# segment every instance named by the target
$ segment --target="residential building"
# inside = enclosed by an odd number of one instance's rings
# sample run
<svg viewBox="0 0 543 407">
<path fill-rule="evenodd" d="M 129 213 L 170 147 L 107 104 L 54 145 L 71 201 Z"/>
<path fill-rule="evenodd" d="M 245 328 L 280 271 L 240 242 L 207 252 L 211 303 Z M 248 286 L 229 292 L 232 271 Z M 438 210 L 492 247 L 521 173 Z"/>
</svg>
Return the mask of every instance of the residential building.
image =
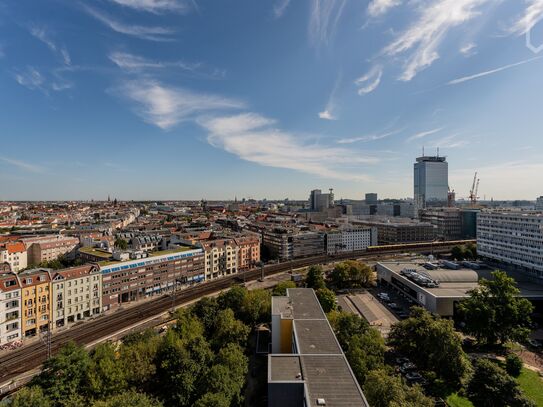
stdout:
<svg viewBox="0 0 543 407">
<path fill-rule="evenodd" d="M 238 237 L 234 237 L 234 242 L 238 245 L 239 249 L 238 254 L 238 270 L 242 271 L 247 270 L 254 267 L 261 260 L 260 253 L 260 238 L 258 234 L 252 233 L 248 233 Z"/>
<path fill-rule="evenodd" d="M 21 295 L 22 301 L 21 312 L 22 324 L 21 328 L 23 337 L 34 336 L 39 333 L 48 331 L 50 322 L 50 314 L 51 310 L 50 303 L 50 278 L 49 269 L 31 269 L 20 272 L 18 276 L 21 287 Z"/>
<path fill-rule="evenodd" d="M 98 264 L 102 274 L 102 307 L 104 311 L 117 308 L 122 304 L 173 291 L 175 287 L 188 286 L 204 280 L 205 269 L 204 262 L 204 250 L 199 248 L 180 247 L 164 251 L 152 253 L 149 257 L 124 261 L 105 261 Z"/>
<path fill-rule="evenodd" d="M 7 272 L 0 272 L 0 345 L 2 345 L 22 338 L 21 327 L 21 289 L 19 281 L 15 273 Z"/>
<path fill-rule="evenodd" d="M 433 241 L 435 237 L 435 226 L 429 223 L 413 220 L 394 218 L 394 219 L 370 217 L 357 219 L 351 218 L 351 224 L 377 228 L 377 239 L 379 245 L 393 244 L 410 243 Z"/>
<path fill-rule="evenodd" d="M 262 232 L 262 243 L 271 258 L 276 258 L 282 261 L 290 260 L 296 258 L 320 255 L 325 254 L 325 234 L 321 232 L 302 230 L 297 228 L 279 227 L 273 228 L 265 228 Z"/>
<path fill-rule="evenodd" d="M 263 228 L 262 233 L 262 245 L 268 253 L 268 258 L 276 258 L 282 261 L 289 260 L 293 258 L 292 249 L 292 230 L 282 227 L 276 227 L 274 228 Z"/>
<path fill-rule="evenodd" d="M 215 240 L 203 241 L 200 243 L 205 253 L 205 280 L 210 280 L 237 273 L 238 269 L 239 247 L 234 239 L 213 239 Z"/>
<path fill-rule="evenodd" d="M 477 214 L 477 251 L 479 256 L 506 264 L 519 270 L 543 283 L 543 213 L 539 212 L 487 210 L 483 210 Z"/>
<path fill-rule="evenodd" d="M 415 205 L 417 210 L 423 209 L 429 206 L 447 206 L 448 202 L 448 193 L 449 189 L 448 182 L 448 164 L 445 157 L 438 156 L 426 156 L 418 157 L 414 166 L 414 195 Z"/>
<path fill-rule="evenodd" d="M 330 255 L 341 253 L 364 250 L 369 246 L 377 245 L 377 228 L 346 225 L 341 225 L 338 229 L 326 232 L 326 245 L 327 253 Z"/>
<path fill-rule="evenodd" d="M 60 235 L 50 235 L 46 236 L 40 236 L 20 239 L 25 243 L 28 248 L 28 264 L 36 266 L 40 264 L 41 262 L 54 260 L 63 255 L 71 255 L 75 256 L 76 249 L 79 245 L 79 239 L 75 237 Z"/>
<path fill-rule="evenodd" d="M 272 297 L 272 353 L 268 357 L 268 407 L 331 406 L 369 406 L 366 399 L 313 290 L 308 288 L 287 289 L 287 296 Z"/>
<path fill-rule="evenodd" d="M 435 226 L 435 238 L 442 240 L 460 240 L 463 236 L 463 212 L 460 208 L 438 207 L 430 208 L 422 209 L 419 213 L 419 218 L 421 222 L 429 223 Z"/>
<path fill-rule="evenodd" d="M 51 309 L 52 307 L 51 317 L 54 329 L 97 315 L 102 312 L 102 278 L 100 270 L 98 266 L 93 264 L 88 264 L 80 266 L 69 268 L 51 272 Z"/>
<path fill-rule="evenodd" d="M 27 249 L 24 243 L 19 241 L 11 242 L 7 241 L 0 249 L 0 263 L 7 263 L 10 265 L 12 272 L 18 272 L 26 268 L 28 264 L 28 260 Z"/>
</svg>

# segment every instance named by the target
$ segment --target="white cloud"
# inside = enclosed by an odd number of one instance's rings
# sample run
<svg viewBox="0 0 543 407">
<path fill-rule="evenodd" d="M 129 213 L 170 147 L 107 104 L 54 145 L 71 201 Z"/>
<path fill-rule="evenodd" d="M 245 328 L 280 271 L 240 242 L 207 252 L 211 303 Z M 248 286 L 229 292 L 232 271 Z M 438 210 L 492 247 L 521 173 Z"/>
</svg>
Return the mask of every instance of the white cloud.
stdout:
<svg viewBox="0 0 543 407">
<path fill-rule="evenodd" d="M 189 1 L 183 0 L 109 0 L 120 5 L 141 11 L 151 12 L 157 14 L 165 12 L 187 13 L 192 9 L 192 5 Z"/>
<path fill-rule="evenodd" d="M 36 165 L 32 164 L 19 160 L 6 157 L 0 157 L 0 160 L 5 162 L 20 169 L 30 172 L 39 173 L 43 172 L 42 168 Z"/>
<path fill-rule="evenodd" d="M 472 43 L 468 43 L 460 47 L 460 53 L 464 55 L 465 57 L 469 57 L 474 55 L 477 53 L 476 48 L 477 48 L 476 44 Z"/>
<path fill-rule="evenodd" d="M 170 29 L 156 26 L 152 27 L 148 26 L 130 25 L 125 24 L 113 19 L 105 14 L 85 5 L 85 11 L 92 16 L 114 31 L 127 35 L 137 37 L 141 39 L 156 41 L 171 41 L 170 35 L 175 31 Z"/>
<path fill-rule="evenodd" d="M 328 45 L 336 30 L 337 25 L 342 15 L 346 0 L 312 0 L 309 27 L 309 36 L 311 44 L 316 47 L 323 45 Z"/>
<path fill-rule="evenodd" d="M 381 134 L 374 134 L 370 135 L 351 138 L 348 138 L 340 139 L 336 142 L 339 144 L 350 144 L 359 142 L 363 142 L 362 143 L 375 141 L 383 139 L 400 132 L 400 130 L 397 130 L 393 131 Z"/>
<path fill-rule="evenodd" d="M 411 51 L 404 64 L 403 71 L 399 78 L 403 81 L 410 81 L 421 71 L 427 68 L 439 58 L 438 50 L 447 33 L 452 29 L 469 21 L 481 13 L 476 9 L 490 0 L 435 0 L 427 2 L 419 2 L 419 18 L 404 32 L 383 50 L 388 56 L 396 56 Z"/>
<path fill-rule="evenodd" d="M 323 111 L 318 113 L 318 117 L 325 120 L 337 120 L 337 117 L 332 114 L 329 110 L 325 110 Z"/>
<path fill-rule="evenodd" d="M 451 149 L 464 147 L 469 144 L 467 140 L 459 139 L 457 134 L 453 134 L 436 140 L 431 143 L 428 147 L 433 148 L 446 148 Z"/>
<path fill-rule="evenodd" d="M 274 128 L 275 121 L 254 113 L 246 113 L 233 116 L 211 118 L 200 120 L 200 124 L 209 132 L 208 142 L 212 145 L 235 155 L 244 160 L 271 167 L 290 169 L 327 178 L 347 180 L 365 180 L 369 178 L 362 174 L 360 169 L 345 170 L 345 165 L 353 165 L 374 164 L 378 162 L 377 158 L 363 156 L 359 153 L 347 149 L 323 146 L 305 141 L 296 135 Z"/>
<path fill-rule="evenodd" d="M 273 12 L 275 17 L 277 18 L 281 18 L 285 12 L 290 3 L 291 0 L 279 0 L 274 4 L 273 8 Z"/>
<path fill-rule="evenodd" d="M 28 88 L 29 89 L 33 90 L 37 89 L 41 89 L 43 84 L 44 84 L 45 80 L 43 76 L 38 70 L 33 67 L 29 66 L 23 71 L 18 72 L 14 75 L 15 79 L 19 84 Z"/>
<path fill-rule="evenodd" d="M 318 113 L 319 118 L 326 120 L 337 120 L 338 118 L 336 112 L 336 96 L 335 96 L 341 82 L 341 76 L 342 78 L 341 72 L 337 77 L 334 84 L 333 88 L 330 94 L 327 102 L 325 107 L 323 111 Z"/>
<path fill-rule="evenodd" d="M 437 133 L 444 129 L 442 128 L 435 128 L 437 129 L 432 129 L 432 130 L 420 132 L 406 139 L 407 143 L 408 142 L 421 139 Z"/>
<path fill-rule="evenodd" d="M 382 77 L 383 71 L 381 65 L 375 65 L 369 72 L 355 80 L 355 84 L 358 88 L 357 93 L 361 95 L 367 94 L 373 92 L 379 85 Z"/>
<path fill-rule="evenodd" d="M 209 94 L 195 93 L 185 89 L 165 86 L 156 81 L 143 79 L 145 80 L 136 80 L 127 82 L 117 90 L 125 97 L 132 101 L 137 103 L 138 107 L 137 112 L 146 122 L 153 124 L 163 129 L 169 129 L 181 122 L 194 118 L 195 116 L 206 112 L 240 108 L 244 107 L 244 103 L 239 101 Z"/>
<path fill-rule="evenodd" d="M 34 26 L 29 29 L 32 36 L 33 36 L 48 46 L 51 51 L 59 55 L 62 59 L 65 65 L 71 65 L 71 58 L 65 46 L 59 46 L 52 41 L 48 33 L 43 27 Z"/>
<path fill-rule="evenodd" d="M 536 57 L 521 61 L 516 63 L 510 64 L 494 69 L 486 71 L 472 75 L 463 77 L 449 81 L 446 85 L 454 85 L 462 83 L 483 77 L 504 71 L 515 67 L 529 63 L 542 58 L 541 55 L 540 57 Z"/>
<path fill-rule="evenodd" d="M 373 17 L 377 17 L 382 15 L 389 11 L 390 9 L 400 5 L 403 2 L 400 0 L 373 0 L 369 3 L 367 11 L 369 15 Z"/>
<path fill-rule="evenodd" d="M 525 34 L 535 26 L 543 17 L 543 0 L 527 0 L 528 6 L 525 11 L 524 15 L 517 20 L 511 28 L 510 31 L 516 34 L 521 35 Z"/>
</svg>

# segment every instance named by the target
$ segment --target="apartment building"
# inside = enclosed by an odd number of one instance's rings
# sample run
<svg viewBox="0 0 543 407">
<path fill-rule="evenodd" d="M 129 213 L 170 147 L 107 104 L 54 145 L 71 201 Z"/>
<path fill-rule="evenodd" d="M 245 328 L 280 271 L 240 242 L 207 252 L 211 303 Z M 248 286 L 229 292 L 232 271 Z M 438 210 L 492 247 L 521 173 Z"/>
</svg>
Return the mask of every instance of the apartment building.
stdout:
<svg viewBox="0 0 543 407">
<path fill-rule="evenodd" d="M 102 276 L 102 307 L 104 311 L 117 308 L 122 304 L 173 291 L 174 287 L 187 286 L 204 280 L 205 271 L 204 260 L 204 250 L 200 248 L 195 249 L 184 247 L 153 253 L 145 258 L 135 259 L 124 261 L 106 261 L 98 263 Z"/>
<path fill-rule="evenodd" d="M 0 263 L 8 263 L 14 273 L 24 269 L 28 266 L 28 258 L 27 249 L 24 243 L 19 241 L 11 242 L 7 241 L 0 249 Z"/>
<path fill-rule="evenodd" d="M 543 196 L 541 196 L 536 199 L 535 210 L 542 211 L 543 211 Z"/>
<path fill-rule="evenodd" d="M 41 262 L 54 260 L 61 256 L 66 255 L 75 254 L 75 250 L 79 245 L 79 239 L 75 237 L 59 235 L 49 235 L 20 239 L 25 243 L 28 248 L 28 265 L 39 265 Z"/>
<path fill-rule="evenodd" d="M 440 208 L 428 208 L 424 209 L 419 212 L 419 218 L 421 222 L 429 223 L 435 226 L 435 238 L 442 240 L 458 240 L 462 238 L 463 234 L 463 211 L 459 208 L 453 208 L 444 207 Z"/>
<path fill-rule="evenodd" d="M 19 280 L 21 287 L 21 297 L 22 301 L 21 312 L 22 324 L 21 328 L 23 337 L 34 336 L 40 332 L 45 332 L 49 329 L 50 315 L 50 278 L 49 269 L 31 269 L 23 271 L 18 274 Z"/>
<path fill-rule="evenodd" d="M 99 267 L 91 264 L 51 272 L 51 309 L 52 307 L 51 317 L 54 329 L 67 325 L 101 313 L 102 309 L 102 282 L 101 273 Z"/>
<path fill-rule="evenodd" d="M 262 230 L 262 243 L 272 258 L 277 258 L 282 261 L 290 260 L 294 258 L 306 257 L 320 255 L 325 253 L 325 233 L 314 231 L 303 231 L 296 228 L 274 227 L 276 228 L 266 228 Z"/>
<path fill-rule="evenodd" d="M 408 220 L 400 221 L 397 217 L 393 220 L 384 218 L 379 220 L 367 219 L 352 219 L 351 223 L 355 225 L 360 225 L 377 228 L 378 245 L 409 243 L 413 243 L 431 241 L 435 240 L 435 226 L 429 223 Z"/>
<path fill-rule="evenodd" d="M 242 271 L 247 270 L 255 266 L 261 260 L 260 253 L 260 239 L 259 235 L 252 233 L 248 233 L 241 236 L 234 238 L 235 243 L 239 246 L 238 257 L 238 270 Z"/>
<path fill-rule="evenodd" d="M 350 225 L 341 225 L 338 229 L 326 232 L 326 250 L 329 255 L 354 251 L 365 250 L 368 246 L 377 245 L 377 229 L 369 227 L 357 227 Z"/>
<path fill-rule="evenodd" d="M 497 211 L 485 210 L 477 214 L 477 247 L 478 255 L 511 266 L 543 283 L 543 214 L 539 212 L 515 211 Z"/>
<path fill-rule="evenodd" d="M 15 273 L 1 271 L 0 274 L 0 346 L 16 340 L 20 340 L 22 336 L 21 331 L 21 288 L 18 277 Z"/>
<path fill-rule="evenodd" d="M 204 241 L 200 243 L 205 253 L 205 280 L 210 280 L 228 275 L 237 273 L 238 269 L 238 261 L 240 248 L 234 239 L 216 239 L 208 241 Z"/>
</svg>

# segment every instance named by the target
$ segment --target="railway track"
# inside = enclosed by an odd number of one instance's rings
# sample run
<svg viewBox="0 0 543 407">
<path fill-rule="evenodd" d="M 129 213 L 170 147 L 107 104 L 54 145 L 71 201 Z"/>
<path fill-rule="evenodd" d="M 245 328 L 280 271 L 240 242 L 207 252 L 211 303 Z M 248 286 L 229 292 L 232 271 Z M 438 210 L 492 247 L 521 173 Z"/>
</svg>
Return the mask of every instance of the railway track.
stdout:
<svg viewBox="0 0 543 407">
<path fill-rule="evenodd" d="M 51 354 L 54 354 L 71 340 L 81 345 L 86 345 L 116 333 L 135 324 L 140 321 L 151 318 L 164 312 L 175 306 L 179 306 L 199 298 L 230 287 L 242 281 L 250 281 L 258 279 L 261 275 L 261 269 L 253 269 L 245 272 L 202 283 L 196 286 L 177 291 L 174 298 L 170 295 L 165 295 L 125 309 L 120 309 L 112 314 L 100 316 L 93 320 L 82 323 L 67 330 L 53 335 L 51 341 Z M 15 350 L 0 358 L 0 382 L 6 383 L 20 375 L 38 367 L 47 359 L 47 348 L 42 342 L 35 342 L 19 349 Z M 354 252 L 332 256 L 322 255 L 264 266 L 263 270 L 265 276 L 287 271 L 297 268 L 342 260 L 360 258 L 376 260 L 399 252 L 402 250 L 394 250 L 384 253 Z M 0 388 L 0 397 L 2 393 Z"/>
</svg>

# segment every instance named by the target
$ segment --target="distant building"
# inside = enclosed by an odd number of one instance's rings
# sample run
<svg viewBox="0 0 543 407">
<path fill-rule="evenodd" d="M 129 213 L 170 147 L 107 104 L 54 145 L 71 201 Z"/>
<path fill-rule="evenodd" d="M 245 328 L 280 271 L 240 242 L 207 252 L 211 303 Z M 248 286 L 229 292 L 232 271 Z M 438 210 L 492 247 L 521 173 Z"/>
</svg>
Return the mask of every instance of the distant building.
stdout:
<svg viewBox="0 0 543 407">
<path fill-rule="evenodd" d="M 21 308 L 22 318 L 22 336 L 27 337 L 34 336 L 39 333 L 48 331 L 50 322 L 50 306 L 51 302 L 50 289 L 50 278 L 49 269 L 31 269 L 20 272 L 18 275 L 21 287 L 21 294 L 22 304 Z"/>
<path fill-rule="evenodd" d="M 331 189 L 329 193 L 322 193 L 321 189 L 317 189 L 311 191 L 309 199 L 309 204 L 310 210 L 318 212 L 323 211 L 334 206 L 334 196 Z"/>
<path fill-rule="evenodd" d="M 543 211 L 543 196 L 539 196 L 536 201 L 535 208 L 537 210 Z"/>
<path fill-rule="evenodd" d="M 36 266 L 40 264 L 41 262 L 54 260 L 63 255 L 75 255 L 76 250 L 79 245 L 79 238 L 60 235 L 51 235 L 47 236 L 44 236 L 25 238 L 20 239 L 28 246 L 28 264 Z"/>
<path fill-rule="evenodd" d="M 378 203 L 378 194 L 376 193 L 366 193 L 365 196 L 365 203 L 368 205 L 377 205 Z"/>
<path fill-rule="evenodd" d="M 326 232 L 326 243 L 327 253 L 330 255 L 355 251 L 365 250 L 368 246 L 377 245 L 377 229 L 368 227 L 357 227 L 350 225 L 342 225 L 336 230 Z"/>
<path fill-rule="evenodd" d="M 479 256 L 506 264 L 532 277 L 538 282 L 543 283 L 543 214 L 539 212 L 517 211 L 499 211 L 483 210 L 477 216 L 477 251 Z"/>
<path fill-rule="evenodd" d="M 239 247 L 234 239 L 216 239 L 212 240 L 204 241 L 200 243 L 205 252 L 205 280 L 211 280 L 228 275 L 234 274 L 238 272 L 238 265 Z"/>
<path fill-rule="evenodd" d="M 294 258 L 306 257 L 325 254 L 325 234 L 321 232 L 307 231 L 301 231 L 295 228 L 276 227 L 274 228 L 265 228 L 262 232 L 262 243 L 272 258 L 276 258 L 282 261 L 290 260 Z"/>
<path fill-rule="evenodd" d="M 308 288 L 287 289 L 287 295 L 283 297 L 272 296 L 272 353 L 268 357 L 268 407 L 295 407 L 304 406 L 308 407 L 327 406 L 368 406 L 366 399 L 313 290 Z"/>
<path fill-rule="evenodd" d="M 414 167 L 414 198 L 417 211 L 430 206 L 447 206 L 448 202 L 448 164 L 445 157 L 435 156 L 423 156 L 417 158 Z"/>
<path fill-rule="evenodd" d="M 363 225 L 369 227 L 377 228 L 377 239 L 379 245 L 394 244 L 425 242 L 435 240 L 436 227 L 428 222 L 422 222 L 404 219 L 392 219 L 367 217 L 358 219 L 351 219 L 352 225 Z"/>
<path fill-rule="evenodd" d="M 28 258 L 27 249 L 24 243 L 17 241 L 13 242 L 5 242 L 4 247 L 0 247 L 0 263 L 7 263 L 10 265 L 12 272 L 18 272 L 26 268 L 28 264 Z"/>
<path fill-rule="evenodd" d="M 21 289 L 19 281 L 15 273 L 9 273 L 0 272 L 0 345 L 2 345 L 22 338 L 21 327 Z"/>
<path fill-rule="evenodd" d="M 235 241 L 239 248 L 238 257 L 238 270 L 241 271 L 247 270 L 254 267 L 261 260 L 260 249 L 260 238 L 258 234 L 252 233 L 248 233 L 238 237 L 234 237 L 234 241 Z"/>
<path fill-rule="evenodd" d="M 443 240 L 460 240 L 463 236 L 462 221 L 463 223 L 463 213 L 461 209 L 457 208 L 441 207 L 443 208 L 427 208 L 420 211 L 419 217 L 420 221 L 429 223 L 435 226 L 436 238 Z"/>
</svg>

